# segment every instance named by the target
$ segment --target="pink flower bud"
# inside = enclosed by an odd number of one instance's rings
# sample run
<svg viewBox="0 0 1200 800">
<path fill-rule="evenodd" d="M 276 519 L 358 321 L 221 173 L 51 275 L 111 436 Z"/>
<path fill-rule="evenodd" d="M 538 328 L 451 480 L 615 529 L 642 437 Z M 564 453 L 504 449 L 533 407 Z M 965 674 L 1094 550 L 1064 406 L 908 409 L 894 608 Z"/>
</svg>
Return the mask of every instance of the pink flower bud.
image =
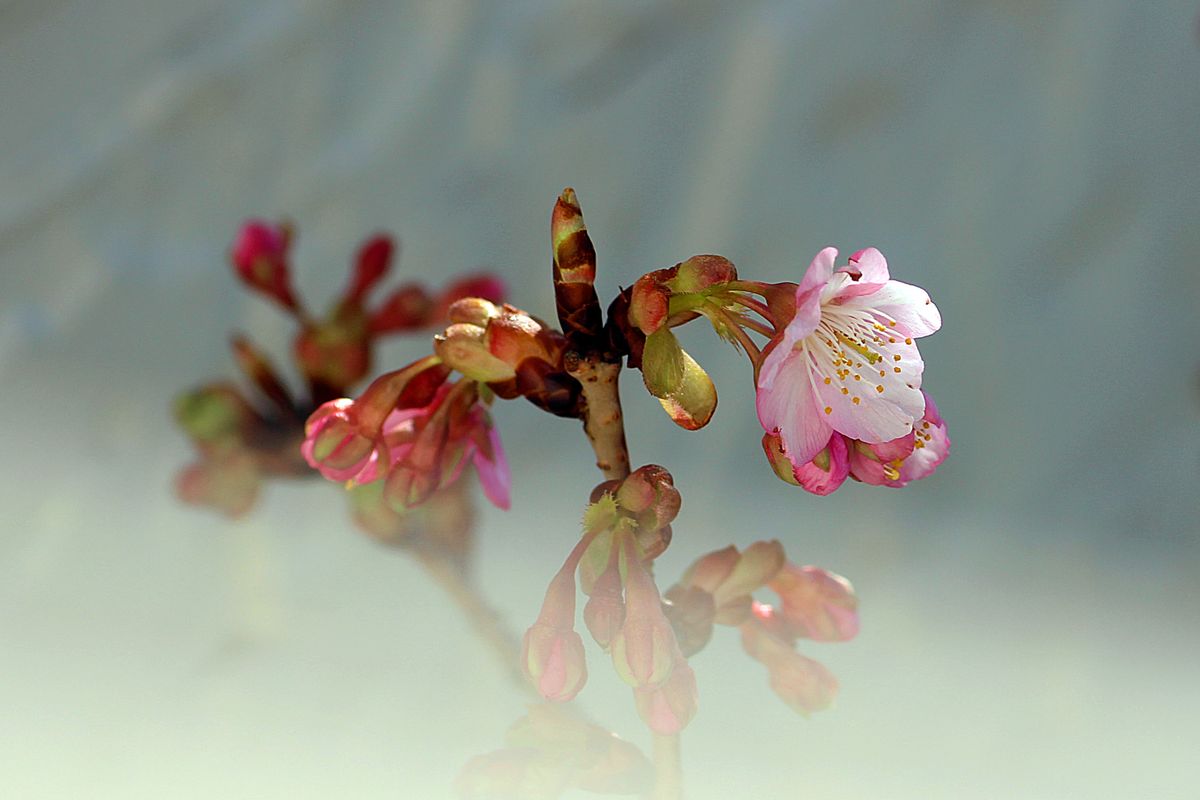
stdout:
<svg viewBox="0 0 1200 800">
<path fill-rule="evenodd" d="M 524 672 L 545 699 L 563 703 L 573 698 L 585 684 L 587 676 L 586 663 L 582 640 L 574 630 L 576 584 L 574 574 L 587 540 L 576 546 L 549 586 L 538 618 L 524 635 L 521 665 Z"/>
<path fill-rule="evenodd" d="M 257 499 L 261 481 L 258 467 L 249 453 L 235 448 L 194 463 L 178 474 L 175 483 L 177 496 L 185 503 L 213 508 L 232 518 L 241 517 L 250 511 Z"/>
<path fill-rule="evenodd" d="M 785 555 L 781 543 L 776 540 L 755 542 L 742 552 L 732 571 L 713 593 L 717 607 L 720 608 L 734 598 L 746 596 L 765 585 L 778 573 L 785 563 Z"/>
<path fill-rule="evenodd" d="M 696 587 L 711 595 L 716 591 L 732 572 L 741 557 L 736 547 L 730 545 L 723 549 L 706 554 L 692 564 L 684 574 L 679 582 L 683 585 Z"/>
<path fill-rule="evenodd" d="M 616 559 L 612 558 L 607 568 L 600 575 L 591 586 L 590 597 L 584 608 L 583 615 L 586 626 L 596 642 L 603 648 L 608 648 L 611 642 L 624 623 L 626 612 L 620 573 Z"/>
<path fill-rule="evenodd" d="M 371 313 L 368 324 L 369 332 L 376 335 L 387 333 L 419 329 L 429 325 L 434 316 L 434 301 L 422 286 L 412 283 L 403 285 L 391 293 L 381 306 Z"/>
<path fill-rule="evenodd" d="M 653 273 L 639 278 L 632 287 L 628 315 L 629 321 L 648 336 L 663 327 L 668 317 L 670 292 L 656 278 Z"/>
<path fill-rule="evenodd" d="M 310 417 L 306 425 L 306 437 L 300 450 L 309 465 L 318 470 L 327 478 L 338 482 L 353 480 L 364 483 L 375 479 L 378 473 L 380 443 L 361 429 L 355 410 L 355 401 L 347 397 L 322 404 Z"/>
<path fill-rule="evenodd" d="M 694 671 L 681 656 L 676 662 L 669 678 L 657 686 L 638 688 L 634 690 L 635 703 L 640 717 L 655 733 L 666 735 L 677 733 L 687 726 L 698 710 L 698 695 Z"/>
<path fill-rule="evenodd" d="M 635 687 L 653 686 L 667 679 L 679 652 L 674 633 L 662 610 L 662 600 L 654 581 L 638 558 L 632 541 L 625 538 L 621 555 L 626 577 L 625 587 L 626 613 L 624 624 L 609 645 L 614 666 L 621 679 Z"/>
<path fill-rule="evenodd" d="M 290 310 L 296 310 L 298 305 L 291 286 L 288 259 L 290 233 L 286 226 L 273 224 L 260 220 L 252 219 L 246 221 L 240 229 L 231 249 L 230 257 L 238 275 L 248 286 L 274 299 Z"/>
<path fill-rule="evenodd" d="M 523 639 L 522 667 L 543 697 L 554 702 L 565 702 L 574 698 L 586 683 L 587 675 L 585 655 L 582 639 L 574 630 L 565 629 L 539 622 L 528 629 Z"/>
<path fill-rule="evenodd" d="M 813 566 L 798 567 L 788 563 L 770 582 L 770 588 L 780 596 L 782 603 L 777 613 L 791 635 L 822 641 L 841 641 L 853 638 L 859 630 L 858 603 L 852 585 L 844 577 Z"/>
<path fill-rule="evenodd" d="M 789 645 L 775 636 L 755 618 L 741 626 L 743 648 L 754 658 L 767 667 L 770 685 L 774 692 L 795 711 L 805 716 L 814 711 L 822 710 L 829 707 L 837 693 L 838 683 L 835 677 L 820 663 L 796 653 Z"/>
<path fill-rule="evenodd" d="M 351 283 L 345 295 L 346 300 L 358 302 L 369 293 L 388 272 L 395 248 L 392 239 L 386 235 L 378 235 L 364 242 L 356 256 Z"/>
</svg>

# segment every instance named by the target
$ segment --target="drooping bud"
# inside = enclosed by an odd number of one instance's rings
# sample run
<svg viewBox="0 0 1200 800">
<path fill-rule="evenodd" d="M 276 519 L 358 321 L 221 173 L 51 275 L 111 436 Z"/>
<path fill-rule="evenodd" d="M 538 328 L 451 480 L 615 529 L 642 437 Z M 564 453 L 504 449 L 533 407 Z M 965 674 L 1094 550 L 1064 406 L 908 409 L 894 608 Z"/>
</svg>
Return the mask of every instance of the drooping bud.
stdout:
<svg viewBox="0 0 1200 800">
<path fill-rule="evenodd" d="M 838 689 L 838 681 L 829 670 L 818 662 L 798 654 L 786 643 L 777 638 L 754 618 L 741 626 L 743 646 L 747 653 L 767 667 L 771 689 L 794 710 L 804 716 L 830 707 Z"/>
<path fill-rule="evenodd" d="M 586 662 L 582 640 L 574 630 L 576 598 L 575 569 L 584 550 L 590 540 L 586 536 L 576 546 L 549 585 L 539 616 L 524 636 L 521 663 L 522 669 L 544 698 L 557 702 L 564 702 L 573 698 L 585 684 L 587 676 Z"/>
<path fill-rule="evenodd" d="M 239 277 L 251 288 L 275 300 L 290 311 L 298 311 L 298 303 L 292 288 L 288 255 L 291 237 L 290 227 L 282 224 L 276 225 L 262 220 L 252 219 L 244 222 L 230 250 L 230 259 Z"/>
<path fill-rule="evenodd" d="M 210 507 L 232 518 L 236 518 L 248 513 L 256 501 L 261 483 L 259 470 L 251 454 L 239 448 L 231 448 L 191 464 L 177 475 L 175 485 L 177 495 L 184 503 Z"/>
<path fill-rule="evenodd" d="M 698 709 L 698 694 L 694 672 L 684 658 L 680 657 L 676 662 L 669 678 L 664 682 L 655 686 L 635 688 L 634 693 L 636 706 L 640 717 L 655 733 L 669 735 L 677 733 L 689 724 Z"/>
<path fill-rule="evenodd" d="M 601 343 L 602 331 L 601 310 L 594 286 L 596 254 L 585 225 L 575 191 L 569 187 L 564 189 L 556 204 L 552 215 L 551 228 L 553 255 L 553 274 L 557 310 L 561 327 L 573 350 L 584 353 Z"/>
<path fill-rule="evenodd" d="M 622 541 L 621 561 L 625 578 L 626 614 L 624 624 L 610 643 L 613 664 L 621 679 L 635 688 L 660 684 L 669 677 L 679 651 L 672 629 L 662 610 L 662 600 L 654 581 L 637 555 L 635 544 L 626 536 Z"/>
<path fill-rule="evenodd" d="M 858 603 L 851 583 L 844 577 L 813 566 L 798 567 L 787 563 L 771 580 L 768 586 L 780 596 L 782 602 L 777 614 L 791 635 L 821 641 L 843 641 L 853 638 L 859 630 Z"/>
<path fill-rule="evenodd" d="M 785 555 L 781 543 L 776 540 L 755 542 L 743 551 L 732 571 L 714 592 L 714 599 L 718 608 L 718 621 L 724 624 L 737 624 L 737 622 L 726 622 L 722 617 L 721 611 L 739 598 L 746 598 L 745 604 L 747 614 L 749 610 L 749 594 L 764 586 L 779 573 L 785 563 Z"/>
<path fill-rule="evenodd" d="M 643 349 L 641 367 L 645 384 L 649 392 L 657 398 L 664 409 L 676 424 L 688 430 L 696 430 L 706 425 L 715 411 L 717 400 L 716 388 L 707 374 L 693 358 L 684 351 L 669 328 L 663 327 L 647 337 Z"/>
<path fill-rule="evenodd" d="M 605 569 L 592 584 L 588 593 L 590 597 L 584 608 L 583 615 L 586 626 L 596 642 L 606 650 L 624 623 L 626 612 L 622 582 L 616 548 L 610 547 L 609 563 Z"/>
<path fill-rule="evenodd" d="M 388 272 L 392 260 L 395 247 L 392 239 L 386 235 L 377 235 L 363 243 L 356 256 L 350 284 L 345 294 L 345 299 L 352 302 L 360 302 L 378 283 Z"/>
</svg>

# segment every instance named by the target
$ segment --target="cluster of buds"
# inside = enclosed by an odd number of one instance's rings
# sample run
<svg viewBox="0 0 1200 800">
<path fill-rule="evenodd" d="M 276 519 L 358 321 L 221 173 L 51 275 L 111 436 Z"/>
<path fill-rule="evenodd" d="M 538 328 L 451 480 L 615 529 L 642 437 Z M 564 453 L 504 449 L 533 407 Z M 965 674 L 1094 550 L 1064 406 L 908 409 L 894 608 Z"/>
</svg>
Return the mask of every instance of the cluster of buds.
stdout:
<svg viewBox="0 0 1200 800">
<path fill-rule="evenodd" d="M 762 447 L 778 477 L 816 494 L 830 494 L 849 477 L 870 484 L 898 487 L 931 474 L 950 452 L 946 427 L 931 399 L 921 389 L 924 364 L 913 340 L 934 333 L 941 325 L 940 313 L 923 290 L 891 279 L 885 258 L 874 247 L 856 252 L 844 266 L 834 269 L 837 251 L 827 247 L 816 256 L 800 284 L 740 281 L 732 264 L 717 256 L 697 256 L 671 268 L 646 274 L 629 290 L 626 334 L 632 364 L 640 365 L 647 388 L 677 423 L 691 430 L 707 424 L 716 405 L 716 392 L 704 370 L 682 349 L 670 329 L 703 315 L 720 335 L 748 354 L 754 369 L 758 418 L 764 429 Z M 750 334 L 759 334 L 768 340 L 761 350 Z"/>
<path fill-rule="evenodd" d="M 622 480 L 609 481 L 597 487 L 584 519 L 584 534 L 549 586 L 538 619 L 525 635 L 521 666 L 544 698 L 561 702 L 573 698 L 584 685 L 587 673 L 582 639 L 575 630 L 576 572 L 582 589 L 589 598 L 583 613 L 585 624 L 594 641 L 609 654 L 617 674 L 633 688 L 636 706 L 644 721 L 657 733 L 676 733 L 689 723 L 696 710 L 696 681 L 663 610 L 663 602 L 648 565 L 670 543 L 670 525 L 680 508 L 680 498 L 669 473 L 657 465 L 646 465 Z"/>
<path fill-rule="evenodd" d="M 605 794 L 642 794 L 652 785 L 654 767 L 637 747 L 599 726 L 582 720 L 565 706 L 541 703 L 531 707 L 527 715 L 518 720 L 505 735 L 505 748 L 473 758 L 463 769 L 456 783 L 458 795 L 466 800 L 493 798 L 555 798 L 572 789 Z"/>
<path fill-rule="evenodd" d="M 309 390 L 305 396 L 292 393 L 268 358 L 244 336 L 235 336 L 231 344 L 236 363 L 253 388 L 252 396 L 227 381 L 211 384 L 183 395 L 176 403 L 175 416 L 197 451 L 200 458 L 181 472 L 176 481 L 178 494 L 187 502 L 211 507 L 235 517 L 250 511 L 266 478 L 312 475 L 301 450 L 307 418 L 324 402 L 341 396 L 370 372 L 372 349 L 381 335 L 423 331 L 447 319 L 450 306 L 465 296 L 475 296 L 499 301 L 505 289 L 497 277 L 481 273 L 459 279 L 437 293 L 417 283 L 403 284 L 371 309 L 367 302 L 391 268 L 395 247 L 388 236 L 373 236 L 360 246 L 352 263 L 349 281 L 325 320 L 313 320 L 293 286 L 291 256 L 294 234 L 290 225 L 249 219 L 240 229 L 228 254 L 236 275 L 252 290 L 274 301 L 299 323 L 292 354 Z M 416 529 L 449 534 L 455 518 L 470 519 L 470 508 L 451 514 L 446 503 L 442 513 L 425 521 L 405 520 L 372 504 L 366 494 L 351 498 L 354 517 L 372 536 L 395 540 Z M 491 455 L 491 440 L 483 442 L 482 450 Z"/>
<path fill-rule="evenodd" d="M 315 319 L 306 310 L 291 285 L 290 249 L 294 238 L 287 223 L 273 224 L 260 220 L 251 220 L 244 224 L 231 250 L 231 260 L 239 277 L 252 289 L 273 300 L 298 320 L 300 327 L 294 341 L 294 352 L 297 364 L 311 388 L 315 403 L 342 396 L 370 373 L 373 344 L 381 335 L 425 330 L 445 319 L 449 306 L 462 297 L 477 296 L 499 301 L 505 292 L 503 284 L 493 276 L 484 273 L 464 277 L 435 294 L 416 282 L 403 284 L 371 309 L 367 302 L 390 270 L 395 248 L 392 238 L 380 235 L 370 238 L 360 246 L 353 263 L 349 282 L 324 319 Z"/>
<path fill-rule="evenodd" d="M 558 416 L 577 417 L 580 412 L 580 383 L 565 371 L 563 359 L 567 346 L 566 336 L 535 317 L 508 304 L 500 306 L 481 298 L 470 298 L 456 301 L 448 310 L 450 326 L 433 340 L 435 352 L 445 364 L 473 380 L 484 384 L 499 397 L 507 399 L 523 396 L 535 405 Z"/>
<path fill-rule="evenodd" d="M 857 599 L 849 582 L 838 575 L 810 566 L 798 567 L 788 562 L 779 541 L 754 543 L 741 553 L 731 546 L 700 557 L 667 593 L 667 613 L 685 653 L 690 655 L 704 647 L 711 637 L 714 624 L 740 628 L 744 650 L 767 667 L 771 688 L 791 707 L 804 715 L 830 706 L 837 689 L 837 681 L 823 665 L 794 651 L 799 638 L 828 642 L 852 639 L 858 631 Z M 753 599 L 753 593 L 766 586 L 779 595 L 781 602 L 776 608 Z"/>
<path fill-rule="evenodd" d="M 450 381 L 450 370 L 434 355 L 376 379 L 357 399 L 342 398 L 324 403 L 309 418 L 301 451 L 308 463 L 328 479 L 356 486 L 383 480 L 382 497 L 393 510 L 402 511 L 418 506 L 458 480 L 468 462 L 473 464 L 489 501 L 501 508 L 509 507 L 510 475 L 501 443 L 487 409 L 490 396 L 484 386 L 468 378 Z"/>
</svg>

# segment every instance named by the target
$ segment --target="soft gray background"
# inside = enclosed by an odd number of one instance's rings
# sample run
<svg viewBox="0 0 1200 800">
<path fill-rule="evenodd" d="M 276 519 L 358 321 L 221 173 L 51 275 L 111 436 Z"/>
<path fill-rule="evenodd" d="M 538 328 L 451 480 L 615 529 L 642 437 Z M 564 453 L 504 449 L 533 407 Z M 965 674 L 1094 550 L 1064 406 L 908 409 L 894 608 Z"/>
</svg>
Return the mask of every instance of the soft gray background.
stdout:
<svg viewBox="0 0 1200 800">
<path fill-rule="evenodd" d="M 11 0 L 0 4 L 0 405 L 5 419 L 0 557 L 0 795 L 10 798 L 440 798 L 467 757 L 496 747 L 523 702 L 417 566 L 350 531 L 336 486 L 271 486 L 255 515 L 236 525 L 174 503 L 170 477 L 191 455 L 169 420 L 170 397 L 191 383 L 233 373 L 224 340 L 236 325 L 282 354 L 290 328 L 276 312 L 238 289 L 223 255 L 241 217 L 287 215 L 298 222 L 300 290 L 318 305 L 334 294 L 356 241 L 380 227 L 401 236 L 403 273 L 434 279 L 484 264 L 501 271 L 529 311 L 550 315 L 548 217 L 557 192 L 575 185 L 598 249 L 604 291 L 699 252 L 723 253 L 748 276 L 794 280 L 820 246 L 881 247 L 898 277 L 926 286 L 944 313 L 944 330 L 922 344 L 927 384 L 950 423 L 955 453 L 935 477 L 901 492 L 852 486 L 823 501 L 777 482 L 761 459 L 747 364 L 702 330 L 686 331 L 687 344 L 717 380 L 723 402 L 711 427 L 696 435 L 673 429 L 630 375 L 626 402 L 634 460 L 672 467 L 686 503 L 660 574 L 671 577 L 704 550 L 777 536 L 795 558 L 849 575 L 861 592 L 864 632 L 853 644 L 809 648 L 843 679 L 838 708 L 804 721 L 778 703 L 728 630 L 696 660 L 703 710 L 684 737 L 687 780 L 694 798 L 1193 798 L 1200 796 L 1197 476 L 1200 61 L 1194 1 L 913 0 L 909 2 L 308 2 Z M 569 548 L 592 475 L 577 427 L 514 404 L 498 411 L 516 475 L 514 510 L 487 514 L 479 576 L 516 630 L 534 617 L 544 585 Z M 648 740 L 617 677 L 596 656 L 583 707 L 636 742 Z M 397 366 L 425 347 L 411 341 L 384 350 Z"/>
</svg>

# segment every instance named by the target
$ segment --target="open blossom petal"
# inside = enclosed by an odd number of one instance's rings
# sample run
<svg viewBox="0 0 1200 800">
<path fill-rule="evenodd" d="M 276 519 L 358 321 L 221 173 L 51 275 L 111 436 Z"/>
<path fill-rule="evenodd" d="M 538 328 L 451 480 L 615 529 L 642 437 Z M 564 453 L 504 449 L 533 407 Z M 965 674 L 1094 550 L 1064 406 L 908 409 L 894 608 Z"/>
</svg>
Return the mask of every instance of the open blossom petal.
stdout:
<svg viewBox="0 0 1200 800">
<path fill-rule="evenodd" d="M 817 255 L 796 291 L 796 314 L 769 348 L 759 368 L 757 406 L 761 423 L 768 434 L 779 433 L 784 453 L 796 468 L 803 468 L 825 449 L 833 431 L 868 444 L 879 444 L 910 435 L 926 409 L 920 389 L 924 364 L 913 339 L 937 331 L 941 318 L 925 291 L 890 279 L 886 260 L 874 247 L 857 252 L 846 267 L 832 270 L 837 251 L 827 247 Z"/>
</svg>

